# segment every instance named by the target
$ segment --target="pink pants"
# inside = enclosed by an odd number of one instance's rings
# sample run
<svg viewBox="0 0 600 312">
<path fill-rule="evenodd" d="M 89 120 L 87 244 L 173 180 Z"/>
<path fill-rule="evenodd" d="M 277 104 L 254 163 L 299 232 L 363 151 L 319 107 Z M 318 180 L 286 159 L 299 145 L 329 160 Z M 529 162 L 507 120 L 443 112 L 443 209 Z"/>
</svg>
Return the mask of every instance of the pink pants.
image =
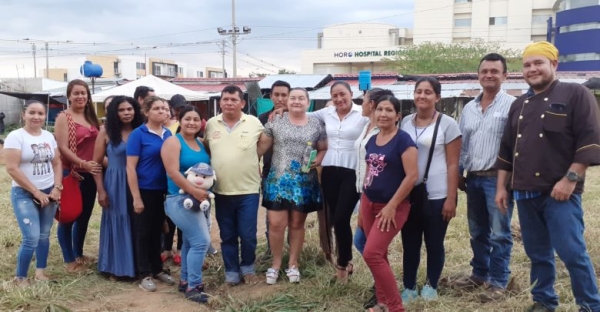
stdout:
<svg viewBox="0 0 600 312">
<path fill-rule="evenodd" d="M 403 201 L 396 209 L 395 220 L 398 227 L 383 232 L 377 228 L 377 224 L 378 220 L 376 216 L 386 204 L 384 203 L 373 203 L 363 194 L 361 198 L 360 211 L 362 215 L 363 227 L 367 239 L 363 255 L 364 259 L 372 273 L 375 281 L 376 293 L 378 303 L 386 305 L 390 312 L 403 312 L 404 310 L 394 274 L 391 268 L 387 257 L 389 245 L 393 239 L 401 230 L 408 217 L 410 209 L 410 205 L 407 200 Z"/>
</svg>

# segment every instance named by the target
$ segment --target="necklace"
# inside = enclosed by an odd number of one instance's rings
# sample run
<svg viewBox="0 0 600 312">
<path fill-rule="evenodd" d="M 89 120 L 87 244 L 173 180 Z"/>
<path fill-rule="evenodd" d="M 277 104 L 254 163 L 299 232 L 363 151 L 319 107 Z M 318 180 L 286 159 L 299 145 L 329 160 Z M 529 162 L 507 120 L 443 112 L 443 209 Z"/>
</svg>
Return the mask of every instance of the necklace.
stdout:
<svg viewBox="0 0 600 312">
<path fill-rule="evenodd" d="M 416 139 L 415 137 L 415 143 L 417 142 L 419 138 L 432 123 L 434 119 L 437 114 L 437 110 L 432 116 L 431 119 L 427 125 L 422 129 L 420 133 L 418 133 L 417 128 L 417 115 L 419 114 L 415 114 L 415 116 L 413 120 L 415 127 L 414 127 Z"/>
</svg>

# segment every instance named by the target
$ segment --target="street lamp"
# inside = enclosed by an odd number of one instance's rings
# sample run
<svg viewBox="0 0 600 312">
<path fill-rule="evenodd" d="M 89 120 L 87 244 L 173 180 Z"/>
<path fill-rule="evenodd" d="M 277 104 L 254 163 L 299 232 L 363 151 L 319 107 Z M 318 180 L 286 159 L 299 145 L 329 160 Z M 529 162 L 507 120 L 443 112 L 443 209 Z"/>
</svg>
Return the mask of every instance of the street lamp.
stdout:
<svg viewBox="0 0 600 312">
<path fill-rule="evenodd" d="M 239 27 L 236 26 L 235 21 L 235 0 L 232 0 L 232 25 L 231 23 L 232 28 L 228 29 L 224 29 L 221 27 L 217 28 L 218 34 L 225 36 L 229 36 L 232 43 L 233 51 L 233 77 L 237 77 L 237 40 L 239 35 L 245 35 L 251 33 L 251 27 L 243 26 L 241 32 Z"/>
</svg>

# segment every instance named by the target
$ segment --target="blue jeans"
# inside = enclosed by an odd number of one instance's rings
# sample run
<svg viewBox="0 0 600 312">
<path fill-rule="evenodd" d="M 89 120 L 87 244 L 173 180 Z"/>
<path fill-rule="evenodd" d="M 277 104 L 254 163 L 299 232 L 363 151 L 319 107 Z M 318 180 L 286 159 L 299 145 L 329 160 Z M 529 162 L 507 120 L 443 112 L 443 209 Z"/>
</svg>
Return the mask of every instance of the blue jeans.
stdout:
<svg viewBox="0 0 600 312">
<path fill-rule="evenodd" d="M 362 256 L 365 247 L 367 238 L 365 234 L 363 229 L 359 227 L 356 227 L 354 238 L 353 242 L 355 247 L 359 252 Z"/>
<path fill-rule="evenodd" d="M 557 201 L 548 195 L 544 195 L 534 198 L 517 201 L 518 212 L 525 251 L 531 262 L 530 280 L 531 278 L 533 300 L 542 303 L 547 307 L 554 308 L 558 306 L 558 298 L 553 287 L 556 277 L 554 250 L 558 254 L 569 272 L 572 290 L 577 304 L 593 311 L 600 311 L 600 299 L 594 269 L 587 251 L 583 235 L 584 230 L 583 213 L 580 194 L 573 194 L 568 201 Z"/>
<path fill-rule="evenodd" d="M 259 194 L 235 195 L 225 195 L 215 194 L 216 217 L 220 231 L 222 255 L 225 267 L 225 277 L 227 283 L 240 283 L 242 275 L 255 274 L 254 262 L 256 257 L 255 252 L 257 244 L 257 217 L 259 202 Z M 241 250 L 241 263 L 240 260 L 240 248 Z"/>
<path fill-rule="evenodd" d="M 18 252 L 16 275 L 19 278 L 26 278 L 29 266 L 33 257 L 34 251 L 36 256 L 36 268 L 41 269 L 46 268 L 49 249 L 49 235 L 57 208 L 57 204 L 53 202 L 46 206 L 41 208 L 33 202 L 34 197 L 31 193 L 20 187 L 12 187 L 11 192 L 11 203 L 22 234 L 22 242 Z M 49 194 L 53 187 L 41 191 L 47 194 Z"/>
<path fill-rule="evenodd" d="M 186 196 L 180 195 L 170 195 L 166 197 L 165 206 L 165 211 L 167 215 L 173 222 L 183 232 L 183 242 L 181 250 L 181 270 L 180 275 L 181 281 L 188 281 L 188 288 L 194 288 L 202 284 L 202 268 L 206 253 L 210 244 L 210 235 L 208 227 L 208 223 L 205 212 L 197 212 L 183 207 L 183 202 Z"/>
<path fill-rule="evenodd" d="M 497 177 L 481 177 L 470 175 L 467 179 L 467 212 L 473 257 L 471 261 L 472 275 L 497 287 L 506 288 L 510 274 L 509 265 L 513 243 L 511 232 L 511 221 L 513 210 L 513 201 L 510 200 L 507 214 L 505 215 L 500 211 L 495 203 Z"/>
<path fill-rule="evenodd" d="M 95 204 L 97 189 L 93 177 L 90 173 L 86 173 L 80 172 L 79 174 L 84 178 L 80 183 L 80 190 L 82 197 L 82 211 L 74 223 L 59 223 L 57 229 L 57 235 L 59 244 L 63 254 L 63 259 L 65 263 L 69 263 L 73 262 L 78 258 L 83 257 L 83 247 L 87 231 L 89 220 L 92 214 L 93 208 Z M 63 175 L 69 173 L 66 169 Z M 65 196 L 68 194 L 64 194 L 61 196 Z"/>
</svg>

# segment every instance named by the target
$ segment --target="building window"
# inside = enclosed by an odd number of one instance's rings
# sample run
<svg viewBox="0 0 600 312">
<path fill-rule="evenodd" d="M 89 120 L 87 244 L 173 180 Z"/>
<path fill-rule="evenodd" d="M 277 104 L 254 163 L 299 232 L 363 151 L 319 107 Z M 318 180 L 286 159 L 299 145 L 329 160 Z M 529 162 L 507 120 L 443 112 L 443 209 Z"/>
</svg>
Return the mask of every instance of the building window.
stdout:
<svg viewBox="0 0 600 312">
<path fill-rule="evenodd" d="M 179 74 L 183 74 L 183 69 L 184 71 L 183 67 L 179 67 Z"/>
<path fill-rule="evenodd" d="M 600 61 L 600 53 L 578 53 L 580 54 L 575 54 L 565 55 L 559 56 L 559 62 L 566 62 L 587 61 Z"/>
<path fill-rule="evenodd" d="M 547 22 L 550 17 L 551 16 L 543 15 L 535 15 L 533 16 L 532 17 L 532 24 L 535 25 L 547 24 Z"/>
<path fill-rule="evenodd" d="M 504 17 L 490 17 L 489 20 L 489 25 L 494 26 L 502 25 L 506 25 L 507 23 L 507 18 L 506 16 Z"/>
<path fill-rule="evenodd" d="M 198 78 L 203 78 L 203 76 L 204 76 L 202 71 L 197 71 L 196 76 Z"/>
<path fill-rule="evenodd" d="M 159 76 L 161 75 L 161 67 L 158 65 L 154 65 L 154 75 Z"/>
<path fill-rule="evenodd" d="M 147 64 L 140 62 L 136 62 L 136 69 L 139 70 L 145 70 L 146 68 L 145 64 L 146 65 Z"/>
<path fill-rule="evenodd" d="M 596 22 L 592 22 L 588 23 L 585 23 L 579 24 L 560 27 L 560 33 L 565 33 L 579 31 L 589 30 L 596 29 L 600 29 L 600 23 Z"/>
<path fill-rule="evenodd" d="M 470 27 L 471 25 L 471 19 L 469 18 L 462 18 L 460 19 L 455 19 L 454 22 L 454 26 L 457 27 Z"/>
<path fill-rule="evenodd" d="M 598 0 L 567 0 L 566 3 L 566 9 L 573 9 L 591 6 L 599 5 L 600 1 Z"/>
<path fill-rule="evenodd" d="M 68 78 L 67 73 L 63 73 L 63 80 L 64 82 L 68 82 Z"/>
</svg>

